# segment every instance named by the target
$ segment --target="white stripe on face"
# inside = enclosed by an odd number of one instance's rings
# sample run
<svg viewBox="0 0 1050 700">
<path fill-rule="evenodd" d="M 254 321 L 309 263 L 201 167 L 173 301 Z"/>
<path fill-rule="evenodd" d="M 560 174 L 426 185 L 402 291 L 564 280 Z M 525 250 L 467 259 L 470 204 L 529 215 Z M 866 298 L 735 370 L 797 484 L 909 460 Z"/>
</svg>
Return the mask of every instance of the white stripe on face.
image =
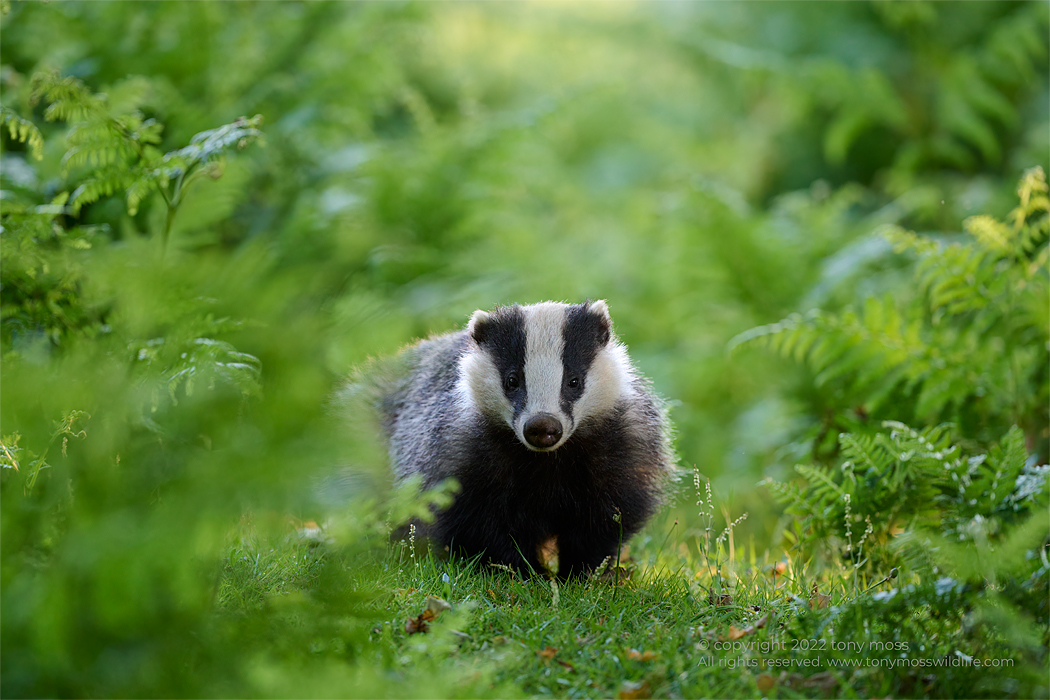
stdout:
<svg viewBox="0 0 1050 700">
<path fill-rule="evenodd" d="M 563 437 L 553 448 L 559 446 L 570 436 L 573 427 L 571 419 L 562 412 L 561 405 L 561 392 L 563 377 L 563 365 L 565 305 L 551 302 L 545 302 L 525 308 L 526 358 L 524 370 L 527 399 L 525 410 L 517 417 L 515 431 L 523 442 L 523 427 L 528 418 L 538 413 L 548 413 L 558 418 L 563 428 Z"/>
<path fill-rule="evenodd" d="M 574 405 L 573 412 L 577 425 L 581 425 L 590 418 L 603 416 L 612 411 L 619 400 L 631 393 L 631 376 L 625 368 L 630 366 L 624 346 L 613 340 L 608 347 L 599 351 L 589 369 L 583 394 Z"/>
<path fill-rule="evenodd" d="M 483 413 L 499 416 L 510 426 L 512 422 L 514 409 L 502 390 L 502 378 L 498 369 L 490 356 L 483 352 L 471 352 L 464 355 L 460 362 L 460 376 L 458 392 L 462 412 L 468 412 L 472 403 Z"/>
</svg>

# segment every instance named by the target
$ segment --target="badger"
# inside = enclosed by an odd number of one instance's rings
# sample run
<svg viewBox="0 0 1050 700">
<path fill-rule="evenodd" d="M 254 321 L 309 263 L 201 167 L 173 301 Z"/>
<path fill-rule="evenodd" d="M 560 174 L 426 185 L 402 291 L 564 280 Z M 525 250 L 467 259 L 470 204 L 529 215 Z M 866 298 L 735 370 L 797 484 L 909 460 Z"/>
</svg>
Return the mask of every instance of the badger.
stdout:
<svg viewBox="0 0 1050 700">
<path fill-rule="evenodd" d="M 433 523 L 417 525 L 421 535 L 456 552 L 515 569 L 525 575 L 546 571 L 540 550 L 556 542 L 559 579 L 584 575 L 617 553 L 619 545 L 638 531 L 664 500 L 677 468 L 664 403 L 651 391 L 649 382 L 634 368 L 623 345 L 615 335 L 605 300 L 570 305 L 556 302 L 506 306 L 474 312 L 465 329 L 418 342 L 401 353 L 399 377 L 381 386 L 377 401 L 395 478 L 401 481 L 419 474 L 426 489 L 452 477 L 461 487 L 449 506 L 435 513 Z"/>
</svg>

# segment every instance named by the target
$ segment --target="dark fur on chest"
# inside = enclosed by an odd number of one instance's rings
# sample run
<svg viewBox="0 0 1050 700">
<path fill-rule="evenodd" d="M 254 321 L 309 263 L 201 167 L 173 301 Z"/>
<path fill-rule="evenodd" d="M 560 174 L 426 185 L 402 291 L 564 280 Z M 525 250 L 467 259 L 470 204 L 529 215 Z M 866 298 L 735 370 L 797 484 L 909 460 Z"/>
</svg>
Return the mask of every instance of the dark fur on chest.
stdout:
<svg viewBox="0 0 1050 700">
<path fill-rule="evenodd" d="M 659 453 L 659 435 L 639 436 L 626 428 L 626 405 L 604 418 L 581 426 L 567 443 L 552 453 L 533 452 L 522 445 L 506 426 L 478 421 L 473 439 L 463 449 L 455 475 L 462 488 L 450 507 L 438 515 L 428 534 L 442 544 L 466 556 L 482 555 L 485 560 L 512 566 L 525 573 L 544 570 L 537 553 L 541 544 L 557 536 L 560 578 L 590 571 L 608 557 L 615 557 L 619 543 L 635 533 L 656 508 L 657 498 L 654 484 L 656 464 L 647 464 L 646 457 Z"/>
</svg>

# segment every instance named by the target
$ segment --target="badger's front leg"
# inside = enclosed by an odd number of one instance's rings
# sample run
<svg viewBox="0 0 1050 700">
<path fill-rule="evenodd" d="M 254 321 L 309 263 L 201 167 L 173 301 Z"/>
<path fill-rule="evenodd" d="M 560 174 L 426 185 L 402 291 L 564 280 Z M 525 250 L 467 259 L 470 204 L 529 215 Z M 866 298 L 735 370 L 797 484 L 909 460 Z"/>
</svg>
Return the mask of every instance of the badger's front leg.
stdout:
<svg viewBox="0 0 1050 700">
<path fill-rule="evenodd" d="M 558 539 L 559 553 L 558 579 L 564 580 L 588 575 L 609 557 L 609 566 L 615 566 L 620 537 L 619 530 L 606 530 L 597 532 L 575 532 L 560 535 Z"/>
</svg>

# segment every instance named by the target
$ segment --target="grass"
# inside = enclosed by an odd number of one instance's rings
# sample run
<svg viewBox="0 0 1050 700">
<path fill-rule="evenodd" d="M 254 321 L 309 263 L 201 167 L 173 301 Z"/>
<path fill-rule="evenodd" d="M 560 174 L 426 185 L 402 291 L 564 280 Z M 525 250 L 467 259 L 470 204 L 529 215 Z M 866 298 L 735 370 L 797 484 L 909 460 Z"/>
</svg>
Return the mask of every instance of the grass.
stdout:
<svg viewBox="0 0 1050 700">
<path fill-rule="evenodd" d="M 349 656 L 386 670 L 386 685 L 372 687 L 379 695 L 417 697 L 785 697 L 956 697 L 1045 696 L 1038 640 L 1019 645 L 1006 638 L 967 585 L 947 579 L 935 582 L 912 575 L 907 582 L 887 576 L 868 582 L 849 564 L 812 573 L 813 562 L 796 558 L 773 559 L 746 546 L 729 548 L 731 537 L 714 537 L 702 518 L 701 527 L 681 533 L 677 525 L 655 525 L 634 543 L 633 561 L 624 562 L 631 578 L 615 582 L 610 575 L 558 584 L 539 574 L 526 579 L 502 569 L 407 547 L 407 542 L 346 556 L 336 544 L 302 540 L 290 526 L 287 537 L 266 543 L 240 541 L 227 563 L 222 589 L 225 609 L 244 611 L 282 599 L 315 596 L 322 611 L 341 595 L 358 595 L 365 610 L 353 624 L 363 631 Z M 321 656 L 332 642 L 318 637 L 298 640 L 317 647 Z M 451 608 L 427 619 L 436 598 L 447 602 Z M 337 582 L 335 591 L 317 585 L 326 578 Z M 973 660 L 999 665 L 978 668 Z"/>
</svg>

